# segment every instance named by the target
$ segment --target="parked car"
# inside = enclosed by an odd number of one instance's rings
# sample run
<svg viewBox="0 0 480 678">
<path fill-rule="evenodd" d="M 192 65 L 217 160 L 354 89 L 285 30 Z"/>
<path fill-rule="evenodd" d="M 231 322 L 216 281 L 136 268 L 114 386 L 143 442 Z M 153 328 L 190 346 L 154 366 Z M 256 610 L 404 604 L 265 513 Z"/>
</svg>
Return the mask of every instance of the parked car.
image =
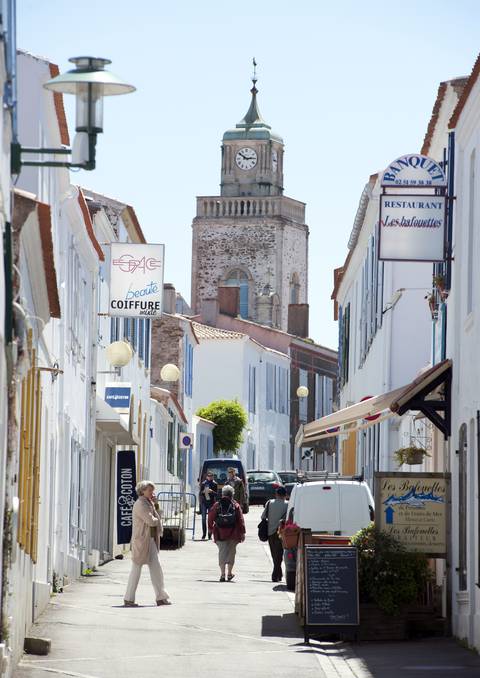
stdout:
<svg viewBox="0 0 480 678">
<path fill-rule="evenodd" d="M 228 468 L 235 468 L 238 476 L 244 482 L 246 497 L 246 502 L 242 509 L 243 513 L 248 513 L 249 507 L 249 488 L 245 471 L 242 461 L 237 458 L 215 458 L 204 460 L 199 478 L 199 487 L 205 479 L 208 471 L 213 473 L 214 479 L 218 486 L 218 493 L 220 498 L 221 490 L 228 476 Z"/>
<path fill-rule="evenodd" d="M 283 483 L 287 493 L 287 498 L 289 498 L 292 490 L 295 485 L 299 480 L 299 477 L 296 471 L 292 470 L 288 471 L 278 471 L 278 474 Z"/>
<path fill-rule="evenodd" d="M 264 504 L 270 499 L 274 499 L 276 489 L 283 485 L 282 481 L 278 473 L 272 470 L 249 470 L 247 473 L 249 492 L 249 500 L 250 504 Z"/>
<path fill-rule="evenodd" d="M 374 501 L 369 487 L 366 482 L 338 477 L 327 478 L 323 480 L 306 482 L 295 485 L 290 496 L 287 509 L 287 520 L 296 523 L 301 529 L 310 529 L 314 532 L 344 536 L 353 536 L 361 529 L 368 526 L 374 519 Z M 295 590 L 297 548 L 284 549 L 284 559 L 286 575 L 286 585 L 289 590 Z"/>
</svg>

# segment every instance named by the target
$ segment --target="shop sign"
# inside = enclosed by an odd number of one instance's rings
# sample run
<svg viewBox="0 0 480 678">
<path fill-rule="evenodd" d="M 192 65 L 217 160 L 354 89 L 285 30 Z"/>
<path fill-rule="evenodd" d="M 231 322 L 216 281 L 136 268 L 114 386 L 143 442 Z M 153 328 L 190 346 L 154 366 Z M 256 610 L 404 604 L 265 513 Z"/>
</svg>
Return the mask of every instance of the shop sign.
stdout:
<svg viewBox="0 0 480 678">
<path fill-rule="evenodd" d="M 408 551 L 423 553 L 433 557 L 446 557 L 448 538 L 447 532 L 448 514 L 450 507 L 450 474 L 432 473 L 397 473 L 377 472 L 375 476 L 375 520 L 377 527 L 401 542 Z"/>
<path fill-rule="evenodd" d="M 164 244 L 147 244 L 111 243 L 109 316 L 126 317 L 156 317 L 161 315 L 162 311 L 164 264 Z"/>
<path fill-rule="evenodd" d="M 131 392 L 131 384 L 124 382 L 112 382 L 105 385 L 105 397 L 104 399 L 107 404 L 118 412 L 129 413 Z"/>
<path fill-rule="evenodd" d="M 401 157 L 392 162 L 384 172 L 382 176 L 381 185 L 385 187 L 395 187 L 399 188 L 406 187 L 416 187 L 420 189 L 431 187 L 433 188 L 446 187 L 446 178 L 443 170 L 437 162 L 429 157 L 417 154 L 409 154 Z"/>
<path fill-rule="evenodd" d="M 136 473 L 135 452 L 132 450 L 122 450 L 117 453 L 117 494 L 116 498 L 117 512 L 117 544 L 126 544 L 130 543 L 132 533 L 133 505 L 137 498 L 135 490 L 136 484 Z"/>
<path fill-rule="evenodd" d="M 411 194 L 397 194 L 389 193 L 380 195 L 379 246 L 379 259 L 383 260 L 410 261 L 444 261 L 445 253 L 446 197 L 441 195 Z"/>
</svg>

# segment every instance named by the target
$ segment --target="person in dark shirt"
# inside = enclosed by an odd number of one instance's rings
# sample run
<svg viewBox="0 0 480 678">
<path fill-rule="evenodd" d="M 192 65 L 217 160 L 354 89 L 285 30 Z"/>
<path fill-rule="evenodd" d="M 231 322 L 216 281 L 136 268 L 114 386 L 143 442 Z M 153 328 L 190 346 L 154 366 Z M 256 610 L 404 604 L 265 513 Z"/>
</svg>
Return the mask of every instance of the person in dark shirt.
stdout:
<svg viewBox="0 0 480 678">
<path fill-rule="evenodd" d="M 214 504 L 217 497 L 217 484 L 214 480 L 213 473 L 209 471 L 206 475 L 206 479 L 202 483 L 200 489 L 200 507 L 202 518 L 202 540 L 206 540 L 207 530 L 207 514 Z M 209 530 L 208 535 L 208 539 L 211 539 L 212 534 Z"/>
</svg>

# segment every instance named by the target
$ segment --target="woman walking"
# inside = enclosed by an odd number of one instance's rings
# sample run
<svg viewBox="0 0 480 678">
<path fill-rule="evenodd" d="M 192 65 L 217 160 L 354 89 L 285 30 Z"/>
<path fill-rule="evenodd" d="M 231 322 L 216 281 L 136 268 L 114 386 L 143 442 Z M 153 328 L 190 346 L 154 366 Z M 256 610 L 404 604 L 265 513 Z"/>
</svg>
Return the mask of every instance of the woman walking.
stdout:
<svg viewBox="0 0 480 678">
<path fill-rule="evenodd" d="M 148 565 L 152 584 L 154 589 L 157 605 L 170 605 L 168 593 L 165 591 L 163 573 L 158 556 L 160 545 L 160 538 L 163 532 L 160 514 L 154 503 L 155 485 L 149 481 L 140 481 L 136 487 L 137 499 L 134 505 L 132 514 L 133 520 L 131 545 L 132 565 L 124 600 L 125 607 L 137 607 L 135 596 L 143 564 Z"/>
<path fill-rule="evenodd" d="M 233 499 L 234 489 L 229 485 L 224 485 L 222 489 L 222 498 L 213 505 L 208 514 L 208 526 L 209 532 L 212 532 L 219 551 L 220 582 L 231 581 L 235 575 L 232 570 L 235 560 L 236 550 L 237 544 L 244 541 L 245 537 L 245 524 L 242 510 L 239 503 Z"/>
</svg>

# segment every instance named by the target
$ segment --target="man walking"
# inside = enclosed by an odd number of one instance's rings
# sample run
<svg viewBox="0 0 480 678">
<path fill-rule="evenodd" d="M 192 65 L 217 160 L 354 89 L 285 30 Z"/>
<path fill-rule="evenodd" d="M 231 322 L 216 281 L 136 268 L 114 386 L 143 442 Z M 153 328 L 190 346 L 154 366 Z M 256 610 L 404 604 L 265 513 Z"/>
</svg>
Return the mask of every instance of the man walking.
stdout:
<svg viewBox="0 0 480 678">
<path fill-rule="evenodd" d="M 228 475 L 227 479 L 223 485 L 229 485 L 233 488 L 234 494 L 234 499 L 240 506 L 245 513 L 246 501 L 246 494 L 244 484 L 241 478 L 237 474 L 237 470 L 233 467 L 229 467 L 227 471 Z"/>
<path fill-rule="evenodd" d="M 217 497 L 217 484 L 214 480 L 213 472 L 208 471 L 206 475 L 206 479 L 202 482 L 200 490 L 200 507 L 202 518 L 202 540 L 206 539 L 207 527 L 207 514 L 214 504 Z M 208 538 L 211 539 L 211 533 L 209 530 L 208 534 Z"/>
<path fill-rule="evenodd" d="M 286 496 L 286 491 L 285 487 L 281 486 L 276 489 L 276 499 L 268 501 L 260 518 L 266 518 L 268 522 L 268 540 L 273 563 L 272 582 L 278 582 L 282 580 L 283 545 L 277 531 L 280 522 L 285 519 L 288 505 L 285 500 Z"/>
</svg>

